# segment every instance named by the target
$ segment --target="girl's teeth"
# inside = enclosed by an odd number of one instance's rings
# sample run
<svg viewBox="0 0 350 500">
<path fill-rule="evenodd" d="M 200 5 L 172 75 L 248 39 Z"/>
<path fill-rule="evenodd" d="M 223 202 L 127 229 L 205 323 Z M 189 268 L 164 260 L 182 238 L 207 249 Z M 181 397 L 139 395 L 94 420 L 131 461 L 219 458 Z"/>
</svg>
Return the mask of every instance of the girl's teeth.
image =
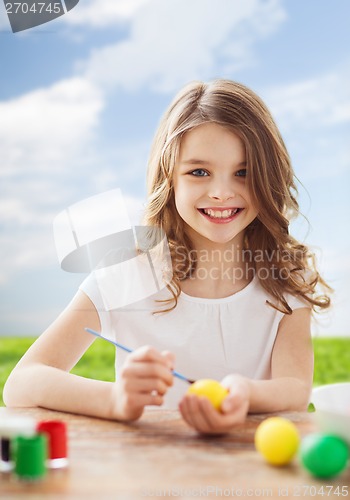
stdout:
<svg viewBox="0 0 350 500">
<path fill-rule="evenodd" d="M 205 209 L 203 210 L 205 214 L 209 215 L 210 217 L 219 218 L 226 218 L 230 217 L 238 212 L 238 208 L 234 209 L 220 211 L 216 211 L 211 209 Z"/>
</svg>

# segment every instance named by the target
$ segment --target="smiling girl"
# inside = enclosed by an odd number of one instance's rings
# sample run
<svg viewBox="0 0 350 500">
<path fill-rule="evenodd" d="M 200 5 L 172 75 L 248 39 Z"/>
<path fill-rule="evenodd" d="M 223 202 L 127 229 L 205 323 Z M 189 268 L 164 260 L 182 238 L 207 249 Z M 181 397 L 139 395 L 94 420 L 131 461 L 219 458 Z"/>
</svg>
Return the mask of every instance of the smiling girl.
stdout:
<svg viewBox="0 0 350 500">
<path fill-rule="evenodd" d="M 194 82 L 185 87 L 175 98 L 162 119 L 151 150 L 148 173 L 148 200 L 144 224 L 164 230 L 167 237 L 172 257 L 173 277 L 167 288 L 135 304 L 104 312 L 94 275 L 85 280 L 76 296 L 64 312 L 38 339 L 12 372 L 4 391 L 5 404 L 12 406 L 38 406 L 120 420 L 133 420 L 140 417 L 146 405 L 177 407 L 188 424 L 203 433 L 223 433 L 244 420 L 248 412 L 273 412 L 287 410 L 304 410 L 307 406 L 313 378 L 313 357 L 310 327 L 312 312 L 329 307 L 328 287 L 317 271 L 312 254 L 305 245 L 295 240 L 289 233 L 289 221 L 298 214 L 297 192 L 292 168 L 286 148 L 270 113 L 257 95 L 243 85 L 228 80 L 217 80 L 210 83 Z M 83 330 L 87 324 L 135 350 L 132 354 L 116 353 L 117 378 L 114 383 L 85 379 L 68 373 L 94 339 Z M 176 369 L 192 379 L 210 378 L 219 380 L 229 391 L 218 412 L 205 398 L 185 394 L 187 386 L 180 380 L 174 381 L 171 371 L 176 361 Z"/>
</svg>

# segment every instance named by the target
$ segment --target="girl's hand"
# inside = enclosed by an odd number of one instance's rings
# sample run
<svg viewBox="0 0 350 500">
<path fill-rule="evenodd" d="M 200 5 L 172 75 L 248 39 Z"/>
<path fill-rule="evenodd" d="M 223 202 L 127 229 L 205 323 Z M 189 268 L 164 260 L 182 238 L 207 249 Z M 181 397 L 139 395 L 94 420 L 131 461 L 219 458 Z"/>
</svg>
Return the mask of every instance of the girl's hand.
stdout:
<svg viewBox="0 0 350 500">
<path fill-rule="evenodd" d="M 221 434 L 229 432 L 235 425 L 243 423 L 248 413 L 250 401 L 250 389 L 249 380 L 239 375 L 229 375 L 222 380 L 221 384 L 229 390 L 228 396 L 224 400 L 219 411 L 215 409 L 207 398 L 193 395 L 185 395 L 179 405 L 180 412 L 187 424 L 204 434 Z"/>
<path fill-rule="evenodd" d="M 174 366 L 174 357 L 170 352 L 164 351 L 160 353 L 154 347 L 145 346 L 136 350 L 127 356 L 125 363 L 120 372 L 120 377 L 113 385 L 112 391 L 111 418 L 124 421 L 135 420 L 141 416 L 146 405 L 155 405 L 159 406 L 163 404 L 163 397 L 169 388 L 173 383 L 173 377 L 172 370 Z"/>
</svg>

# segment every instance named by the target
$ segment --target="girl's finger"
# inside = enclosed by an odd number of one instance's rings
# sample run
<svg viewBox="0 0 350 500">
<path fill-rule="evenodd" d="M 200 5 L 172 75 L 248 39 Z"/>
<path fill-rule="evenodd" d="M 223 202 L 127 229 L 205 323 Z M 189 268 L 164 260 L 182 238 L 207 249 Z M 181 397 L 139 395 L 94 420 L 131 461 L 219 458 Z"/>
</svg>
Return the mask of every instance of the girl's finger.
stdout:
<svg viewBox="0 0 350 500">
<path fill-rule="evenodd" d="M 196 428 L 195 421 L 194 423 L 193 416 L 193 410 L 191 407 L 190 400 L 190 396 L 185 396 L 182 400 L 179 406 L 180 406 L 180 410 L 184 419 L 188 424 L 190 426 L 194 428 Z"/>
<path fill-rule="evenodd" d="M 204 401 L 202 407 L 209 428 L 216 432 L 226 432 L 236 425 L 243 422 L 245 418 L 246 414 L 245 407 L 240 407 L 235 411 L 226 414 L 218 411 L 211 407 L 211 408 L 206 404 L 204 408 Z"/>
<path fill-rule="evenodd" d="M 146 406 L 151 405 L 161 406 L 164 402 L 164 398 L 156 392 L 150 393 L 142 393 L 137 392 L 129 394 L 126 398 L 126 405 L 130 407 L 134 407 L 143 408 Z"/>
<path fill-rule="evenodd" d="M 162 351 L 161 354 L 166 360 L 169 369 L 172 370 L 175 368 L 175 358 L 174 354 L 169 351 Z"/>
<path fill-rule="evenodd" d="M 191 415 L 191 419 L 194 427 L 198 430 L 204 433 L 205 432 L 209 431 L 209 428 L 205 413 L 202 409 L 202 405 L 206 406 L 206 403 L 211 403 L 205 398 L 198 397 L 191 394 L 191 396 L 185 396 L 188 397 L 189 410 Z"/>
<path fill-rule="evenodd" d="M 142 362 L 156 362 L 166 367 L 169 365 L 168 357 L 161 354 L 158 350 L 151 346 L 146 345 L 139 348 L 134 351 L 128 355 L 130 360 Z"/>
<path fill-rule="evenodd" d="M 136 378 L 138 379 L 133 379 L 125 383 L 126 390 L 131 392 L 138 393 L 147 394 L 156 393 L 160 395 L 165 395 L 169 387 L 163 381 L 158 378 Z"/>
<path fill-rule="evenodd" d="M 179 404 L 179 409 L 182 416 L 185 421 L 188 425 L 192 426 L 189 412 L 188 408 L 188 404 L 186 400 L 183 399 Z"/>
<path fill-rule="evenodd" d="M 167 386 L 171 386 L 173 383 L 173 375 L 169 369 L 165 365 L 154 362 L 148 362 L 142 361 L 134 362 L 129 360 L 124 366 L 121 370 L 120 375 L 123 378 L 133 378 L 141 380 L 149 378 L 155 379 L 157 378 L 163 381 Z"/>
<path fill-rule="evenodd" d="M 235 424 L 243 422 L 245 417 L 245 412 L 226 414 L 226 415 L 213 408 L 210 402 L 205 398 L 199 398 L 195 396 L 193 397 L 197 399 L 195 407 L 194 401 L 189 402 L 189 408 L 187 411 L 187 421 L 190 421 L 190 425 L 196 428 L 200 432 L 208 434 L 220 434 L 230 431 Z"/>
</svg>

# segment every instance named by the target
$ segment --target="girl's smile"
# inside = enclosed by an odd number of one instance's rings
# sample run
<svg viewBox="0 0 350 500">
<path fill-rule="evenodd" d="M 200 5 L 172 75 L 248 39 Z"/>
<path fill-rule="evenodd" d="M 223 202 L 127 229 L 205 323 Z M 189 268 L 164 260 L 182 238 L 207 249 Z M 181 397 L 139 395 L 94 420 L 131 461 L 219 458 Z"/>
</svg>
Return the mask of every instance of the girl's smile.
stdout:
<svg viewBox="0 0 350 500">
<path fill-rule="evenodd" d="M 255 218 L 258 212 L 252 205 L 246 181 L 248 167 L 246 163 L 245 150 L 242 140 L 231 130 L 215 123 L 205 123 L 187 132 L 181 142 L 179 157 L 175 167 L 174 176 L 174 184 L 175 202 L 178 213 L 186 224 L 188 233 L 195 247 L 201 246 L 202 238 L 218 244 L 225 244 L 233 241 L 238 244 L 243 244 L 244 230 Z"/>
<path fill-rule="evenodd" d="M 199 208 L 198 211 L 207 219 L 214 223 L 218 224 L 222 224 L 230 222 L 236 218 L 243 209 L 236 207 L 209 207 L 207 208 Z"/>
</svg>

